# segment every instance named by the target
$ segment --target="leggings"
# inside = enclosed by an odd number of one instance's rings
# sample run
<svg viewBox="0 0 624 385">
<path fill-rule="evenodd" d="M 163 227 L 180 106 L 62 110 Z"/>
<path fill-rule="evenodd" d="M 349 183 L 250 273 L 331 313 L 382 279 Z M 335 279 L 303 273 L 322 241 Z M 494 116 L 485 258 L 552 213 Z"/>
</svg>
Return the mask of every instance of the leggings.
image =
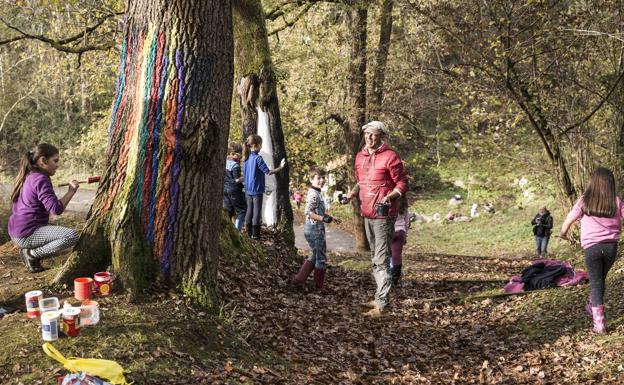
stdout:
<svg viewBox="0 0 624 385">
<path fill-rule="evenodd" d="M 34 258 L 43 259 L 51 257 L 61 251 L 72 247 L 78 242 L 79 236 L 77 232 L 73 229 L 57 226 L 51 226 L 47 225 L 36 229 L 30 236 L 23 238 L 12 238 L 12 241 L 21 249 L 29 249 L 30 253 Z"/>
<path fill-rule="evenodd" d="M 402 230 L 394 232 L 392 239 L 391 249 L 392 253 L 392 266 L 398 266 L 402 265 L 402 255 L 403 247 L 406 242 L 406 232 Z"/>
<path fill-rule="evenodd" d="M 246 199 L 247 209 L 245 217 L 245 222 L 248 227 L 250 225 L 257 226 L 261 225 L 261 212 L 262 208 L 263 194 L 257 195 L 245 195 Z"/>
<path fill-rule="evenodd" d="M 617 248 L 618 244 L 615 241 L 610 243 L 598 243 L 584 250 L 585 258 L 585 262 L 587 267 L 590 283 L 590 299 L 592 306 L 599 306 L 604 304 L 603 300 L 605 289 L 605 282 L 608 271 L 614 263 L 617 255 Z"/>
</svg>

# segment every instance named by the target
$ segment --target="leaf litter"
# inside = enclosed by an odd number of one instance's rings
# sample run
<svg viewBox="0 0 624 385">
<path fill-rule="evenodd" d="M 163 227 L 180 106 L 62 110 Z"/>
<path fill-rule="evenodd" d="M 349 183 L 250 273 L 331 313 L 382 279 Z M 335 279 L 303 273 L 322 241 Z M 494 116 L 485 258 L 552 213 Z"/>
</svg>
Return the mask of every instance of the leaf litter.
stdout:
<svg viewBox="0 0 624 385">
<path fill-rule="evenodd" d="M 621 319 L 614 317 L 608 321 L 612 331 L 605 337 L 590 334 L 590 320 L 584 316 L 583 309 L 586 287 L 551 290 L 518 296 L 471 299 L 471 295 L 495 293 L 510 275 L 516 274 L 531 261 L 524 259 L 414 253 L 408 246 L 404 258 L 404 276 L 402 284 L 391 291 L 391 306 L 387 315 L 378 320 L 364 317 L 362 304 L 372 299 L 375 287 L 371 273 L 341 267 L 346 260 L 367 261 L 368 257 L 354 253 L 330 254 L 325 290 L 314 292 L 311 281 L 303 289 L 289 284 L 304 256 L 293 257 L 293 252 L 274 234 L 265 239 L 263 252 L 251 258 L 221 262 L 218 274 L 221 295 L 224 301 L 221 321 L 213 322 L 205 310 L 196 308 L 184 295 L 173 292 L 163 293 L 123 313 L 113 301 L 103 301 L 103 306 L 121 316 L 135 312 L 154 313 L 163 318 L 158 322 L 145 320 L 123 325 L 104 324 L 98 342 L 110 345 L 97 356 L 120 361 L 133 369 L 128 378 L 143 384 L 223 383 L 296 384 L 540 384 L 619 383 L 624 367 Z M 56 371 L 41 355 L 37 333 L 25 337 L 11 355 L 11 361 L 0 365 L 0 379 L 18 378 Z M 28 325 L 18 312 L 0 319 L 0 331 L 13 327 L 25 329 Z M 132 332 L 133 325 L 153 328 L 156 345 Z M 607 303 L 612 314 L 622 314 L 624 307 L 620 299 L 608 294 Z M 134 339 L 136 343 L 113 348 L 113 339 Z M 14 255 L 2 259 L 10 265 L 20 264 Z M 622 276 L 616 276 L 610 287 L 621 284 Z M 203 346 L 190 348 L 192 337 Z M 12 269 L 11 278 L 25 275 Z M 37 356 L 44 363 L 27 363 Z M 0 276 L 8 272 L 0 269 Z"/>
</svg>

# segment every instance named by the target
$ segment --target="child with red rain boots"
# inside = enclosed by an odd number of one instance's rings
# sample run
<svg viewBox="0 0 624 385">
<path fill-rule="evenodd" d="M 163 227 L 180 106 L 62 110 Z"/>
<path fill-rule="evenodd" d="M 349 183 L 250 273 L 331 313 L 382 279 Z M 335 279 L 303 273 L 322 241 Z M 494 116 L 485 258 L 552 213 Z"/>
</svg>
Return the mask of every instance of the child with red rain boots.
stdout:
<svg viewBox="0 0 624 385">
<path fill-rule="evenodd" d="M 311 185 L 308 191 L 304 212 L 305 216 L 304 231 L 304 235 L 311 249 L 311 255 L 305 260 L 298 273 L 293 279 L 293 282 L 297 284 L 304 284 L 312 271 L 314 271 L 314 280 L 316 289 L 320 291 L 323 287 L 326 271 L 326 247 L 325 224 L 333 222 L 340 223 L 338 219 L 326 213 L 325 203 L 321 193 L 321 189 L 325 183 L 325 177 L 326 173 L 324 169 L 313 166 L 309 172 L 309 176 Z"/>
</svg>

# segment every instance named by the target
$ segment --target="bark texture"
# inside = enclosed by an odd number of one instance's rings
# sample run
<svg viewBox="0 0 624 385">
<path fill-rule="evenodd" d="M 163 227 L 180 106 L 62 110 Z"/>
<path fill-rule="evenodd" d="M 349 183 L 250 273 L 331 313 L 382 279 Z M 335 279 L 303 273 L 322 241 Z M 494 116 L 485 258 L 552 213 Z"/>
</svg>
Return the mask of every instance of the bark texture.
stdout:
<svg viewBox="0 0 624 385">
<path fill-rule="evenodd" d="M 392 14 L 393 10 L 394 0 L 384 0 L 382 5 L 380 19 L 380 31 L 379 42 L 376 57 L 376 64 L 373 76 L 372 85 L 372 104 L 373 110 L 377 115 L 381 109 L 384 93 L 385 72 L 387 65 L 387 61 L 389 54 L 391 40 L 393 19 Z"/>
<path fill-rule="evenodd" d="M 56 283 L 67 283 L 77 276 L 89 275 L 112 264 L 118 282 L 135 294 L 153 282 L 161 280 L 176 285 L 205 305 L 213 305 L 216 298 L 217 270 L 221 221 L 222 189 L 224 167 L 228 134 L 233 73 L 233 52 L 231 6 L 229 1 L 155 0 L 130 0 L 126 16 L 118 81 L 109 130 L 108 167 L 100 185 L 83 234 L 73 254 L 55 279 Z"/>
<path fill-rule="evenodd" d="M 235 69 L 237 85 L 236 90 L 239 100 L 242 123 L 242 141 L 250 134 L 256 134 L 258 121 L 257 105 L 268 114 L 273 153 L 273 164 L 277 166 L 282 158 L 286 158 L 286 150 L 277 94 L 275 71 L 272 63 L 264 13 L 261 2 L 253 0 L 233 0 L 235 56 Z M 284 237 L 290 245 L 294 247 L 293 215 L 289 192 L 289 169 L 288 164 L 284 170 L 275 175 L 277 183 L 277 227 L 284 233 Z"/>
<path fill-rule="evenodd" d="M 351 41 L 350 58 L 348 69 L 348 96 L 349 110 L 345 127 L 345 136 L 350 144 L 348 164 L 352 166 L 348 168 L 348 176 L 351 181 L 355 182 L 355 170 L 354 165 L 355 155 L 362 147 L 362 135 L 361 128 L 366 122 L 366 110 L 367 104 L 366 89 L 367 84 L 366 80 L 367 62 L 366 50 L 367 46 L 367 33 L 368 5 L 364 3 L 355 3 L 349 13 L 349 28 Z M 364 220 L 360 213 L 360 204 L 359 199 L 353 199 L 352 204 L 354 212 L 355 224 L 354 232 L 357 249 L 361 251 L 370 250 L 364 227 Z"/>
</svg>

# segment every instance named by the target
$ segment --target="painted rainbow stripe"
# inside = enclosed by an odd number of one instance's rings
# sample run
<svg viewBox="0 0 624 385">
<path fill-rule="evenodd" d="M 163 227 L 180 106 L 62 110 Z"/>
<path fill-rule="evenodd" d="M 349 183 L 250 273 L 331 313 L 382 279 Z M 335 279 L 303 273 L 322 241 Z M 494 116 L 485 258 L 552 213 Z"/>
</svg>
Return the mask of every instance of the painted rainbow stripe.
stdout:
<svg viewBox="0 0 624 385">
<path fill-rule="evenodd" d="M 177 218 L 179 191 L 178 179 L 181 167 L 181 134 L 184 112 L 183 99 L 186 93 L 184 53 L 176 48 L 175 39 L 168 42 L 165 34 L 151 30 L 146 32 L 128 33 L 122 43 L 119 74 L 109 130 L 109 154 L 113 153 L 111 143 L 117 143 L 121 140 L 117 162 L 108 196 L 103 205 L 104 214 L 113 209 L 118 210 L 121 219 L 128 210 L 134 210 L 133 216 L 139 217 L 143 235 L 152 248 L 154 257 L 160 261 L 161 271 L 165 277 L 169 276 L 174 239 L 174 231 Z"/>
</svg>

